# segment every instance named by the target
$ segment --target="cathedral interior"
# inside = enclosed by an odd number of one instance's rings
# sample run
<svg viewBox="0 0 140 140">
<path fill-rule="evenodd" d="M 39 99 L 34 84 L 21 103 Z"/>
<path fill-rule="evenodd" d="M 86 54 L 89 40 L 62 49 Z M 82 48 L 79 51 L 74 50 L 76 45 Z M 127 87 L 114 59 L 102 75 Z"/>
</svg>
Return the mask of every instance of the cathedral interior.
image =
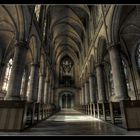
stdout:
<svg viewBox="0 0 140 140">
<path fill-rule="evenodd" d="M 19 4 L 0 5 L 0 135 L 78 135 L 140 135 L 140 5 L 95 4 L 58 5 L 44 4 L 21 5 Z"/>
</svg>

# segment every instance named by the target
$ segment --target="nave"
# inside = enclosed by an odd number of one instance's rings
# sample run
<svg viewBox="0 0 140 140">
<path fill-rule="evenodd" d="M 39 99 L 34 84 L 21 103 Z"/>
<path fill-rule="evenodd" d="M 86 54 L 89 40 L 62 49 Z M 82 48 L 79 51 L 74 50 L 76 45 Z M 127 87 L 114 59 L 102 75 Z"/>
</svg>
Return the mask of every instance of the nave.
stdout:
<svg viewBox="0 0 140 140">
<path fill-rule="evenodd" d="M 8 135 L 12 134 L 23 135 L 68 135 L 119 135 L 140 134 L 137 130 L 140 130 L 140 5 L 125 5 L 105 4 L 89 5 L 91 4 L 65 5 L 38 4 L 28 5 L 5 5 L 0 5 L 0 135 Z"/>
<path fill-rule="evenodd" d="M 0 132 L 0 135 L 3 136 L 11 136 L 15 135 L 24 136 L 62 136 L 78 136 L 82 135 L 87 136 L 94 136 L 98 135 L 102 136 L 106 136 L 113 135 L 111 136 L 118 135 L 140 135 L 140 132 L 138 131 L 127 131 L 127 130 L 117 126 L 115 126 L 109 123 L 107 123 L 99 119 L 95 118 L 91 116 L 86 115 L 80 112 L 73 109 L 62 109 L 62 110 L 49 118 L 32 127 L 32 128 L 27 129 L 22 132 L 7 132 L 9 133 L 4 132 Z"/>
</svg>

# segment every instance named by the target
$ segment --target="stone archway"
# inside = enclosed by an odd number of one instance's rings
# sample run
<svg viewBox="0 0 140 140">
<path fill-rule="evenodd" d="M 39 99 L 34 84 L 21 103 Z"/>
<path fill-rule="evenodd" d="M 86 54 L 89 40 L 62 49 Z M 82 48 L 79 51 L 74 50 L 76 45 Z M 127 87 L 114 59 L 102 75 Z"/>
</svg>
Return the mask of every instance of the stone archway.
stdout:
<svg viewBox="0 0 140 140">
<path fill-rule="evenodd" d="M 65 92 L 60 93 L 59 100 L 59 105 L 61 109 L 68 108 L 66 109 L 70 108 L 69 109 L 74 107 L 74 97 L 73 93 L 72 93 L 68 91 L 63 91 Z"/>
</svg>

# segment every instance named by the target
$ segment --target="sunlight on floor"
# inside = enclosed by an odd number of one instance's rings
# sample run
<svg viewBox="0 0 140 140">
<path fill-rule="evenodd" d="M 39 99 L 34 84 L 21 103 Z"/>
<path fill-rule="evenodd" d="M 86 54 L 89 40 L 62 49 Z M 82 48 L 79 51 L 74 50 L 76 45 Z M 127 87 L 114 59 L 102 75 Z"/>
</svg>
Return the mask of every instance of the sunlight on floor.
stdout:
<svg viewBox="0 0 140 140">
<path fill-rule="evenodd" d="M 58 117 L 56 119 L 52 118 L 54 122 L 55 121 L 62 121 L 67 122 L 74 121 L 78 122 L 83 121 L 85 122 L 90 121 L 100 121 L 100 120 L 92 117 L 80 116 L 62 116 L 64 117 L 60 116 L 56 116 Z M 51 118 L 50 119 L 51 121 Z"/>
<path fill-rule="evenodd" d="M 49 118 L 47 121 L 57 121 L 72 122 L 78 122 L 85 121 L 83 122 L 94 121 L 102 121 L 98 119 L 91 116 L 86 115 L 82 114 L 81 113 L 74 110 L 72 109 L 67 110 L 69 109 L 66 110 L 62 110 L 61 113 L 55 115 Z"/>
</svg>

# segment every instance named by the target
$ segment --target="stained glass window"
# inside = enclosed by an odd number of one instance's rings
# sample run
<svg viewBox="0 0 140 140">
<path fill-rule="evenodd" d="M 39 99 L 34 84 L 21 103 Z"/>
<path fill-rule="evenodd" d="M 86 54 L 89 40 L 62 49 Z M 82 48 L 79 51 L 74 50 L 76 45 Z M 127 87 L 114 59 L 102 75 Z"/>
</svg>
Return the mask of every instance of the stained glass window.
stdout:
<svg viewBox="0 0 140 140">
<path fill-rule="evenodd" d="M 60 83 L 64 86 L 71 86 L 73 84 L 74 84 L 73 74 L 74 76 L 73 62 L 70 57 L 66 56 L 67 57 L 64 57 L 60 63 Z"/>
<path fill-rule="evenodd" d="M 69 57 L 65 57 L 62 61 L 61 63 L 61 67 L 62 67 L 64 73 L 67 74 L 70 72 L 73 65 L 72 61 Z"/>
</svg>

